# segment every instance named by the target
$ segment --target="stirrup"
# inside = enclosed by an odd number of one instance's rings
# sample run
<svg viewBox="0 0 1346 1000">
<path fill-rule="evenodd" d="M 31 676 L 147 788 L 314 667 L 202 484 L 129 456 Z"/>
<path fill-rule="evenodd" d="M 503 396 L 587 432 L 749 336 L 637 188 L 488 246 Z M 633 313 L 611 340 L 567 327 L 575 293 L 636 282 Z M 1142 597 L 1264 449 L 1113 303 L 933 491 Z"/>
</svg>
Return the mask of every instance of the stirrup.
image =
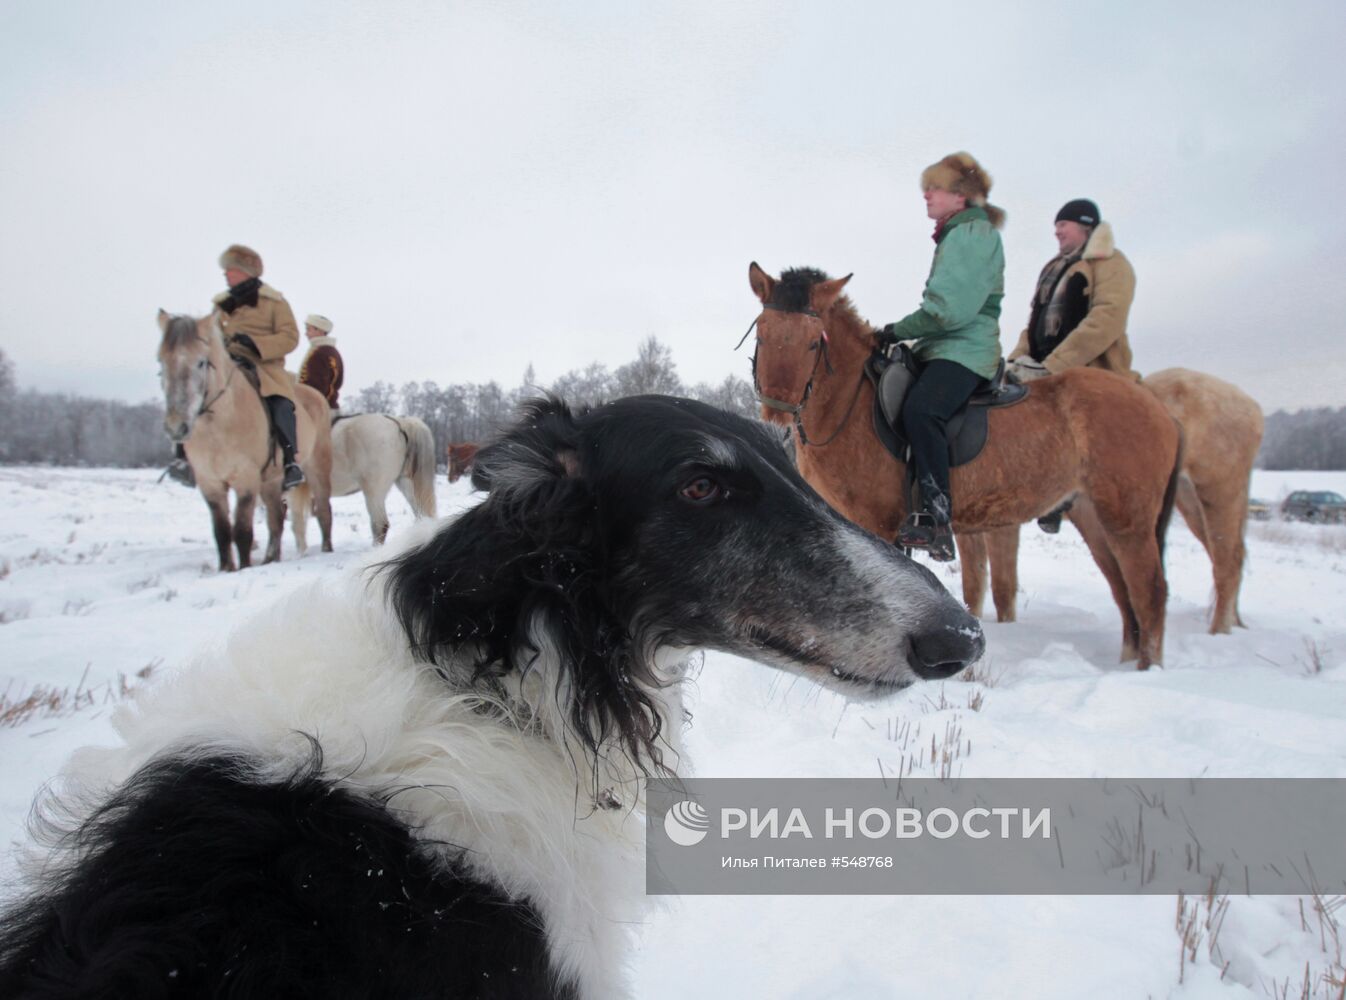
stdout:
<svg viewBox="0 0 1346 1000">
<path fill-rule="evenodd" d="M 926 549 L 932 560 L 940 562 L 952 561 L 956 555 L 956 549 L 950 524 L 939 522 L 930 512 L 917 512 L 908 516 L 899 531 L 897 544 L 906 548 L 919 548 Z"/>
<path fill-rule="evenodd" d="M 910 513 L 900 527 L 897 538 L 897 544 L 910 548 L 919 547 L 923 548 L 929 546 L 934 539 L 939 527 L 933 515 L 928 512 L 923 511 Z"/>
<path fill-rule="evenodd" d="M 302 470 L 298 464 L 292 462 L 285 464 L 282 483 L 282 492 L 287 491 L 305 483 L 306 479 Z"/>
</svg>

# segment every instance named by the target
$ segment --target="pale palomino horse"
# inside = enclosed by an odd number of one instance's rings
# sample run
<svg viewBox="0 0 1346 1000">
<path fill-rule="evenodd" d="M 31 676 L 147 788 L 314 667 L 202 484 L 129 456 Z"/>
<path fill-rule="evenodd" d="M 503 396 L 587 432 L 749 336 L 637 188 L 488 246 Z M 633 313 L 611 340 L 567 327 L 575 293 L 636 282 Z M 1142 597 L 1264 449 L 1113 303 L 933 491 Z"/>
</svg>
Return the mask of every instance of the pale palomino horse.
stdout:
<svg viewBox="0 0 1346 1000">
<path fill-rule="evenodd" d="M 348 496 L 358 491 L 363 493 L 374 543 L 382 545 L 390 528 L 385 501 L 389 491 L 395 484 L 418 517 L 436 517 L 436 500 L 434 491 L 435 451 L 433 436 L 428 426 L 418 418 L 375 413 L 338 417 L 332 425 L 332 492 L 334 496 Z"/>
<path fill-rule="evenodd" d="M 311 507 L 317 515 L 322 531 L 322 550 L 332 551 L 330 501 L 331 441 L 327 402 L 319 393 L 305 386 L 296 385 L 297 457 L 308 481 L 283 497 L 280 449 L 272 441 L 267 415 L 259 392 L 227 352 L 215 317 L 171 316 L 160 309 L 158 320 L 162 335 L 158 355 L 165 398 L 165 431 L 174 442 L 183 444 L 201 492 L 211 512 L 221 572 L 250 566 L 256 500 L 260 499 L 266 509 L 268 534 L 265 563 L 279 560 L 287 498 L 290 504 L 292 527 L 300 554 L 306 550 L 304 522 Z M 231 524 L 228 492 L 236 496 Z"/>
<path fill-rule="evenodd" d="M 1263 433 L 1263 415 L 1257 402 L 1234 385 L 1210 375 L 1176 367 L 1149 375 L 1142 382 L 1184 428 L 1185 446 L 1175 506 L 1212 559 L 1215 597 L 1210 619 L 1210 633 L 1221 634 L 1243 625 L 1238 605 L 1245 553 L 1244 539 L 1251 474 Z M 993 600 L 1000 622 L 1016 620 L 1018 526 L 972 535 L 958 535 L 965 604 L 980 617 L 986 586 L 986 565 L 989 560 Z"/>
</svg>

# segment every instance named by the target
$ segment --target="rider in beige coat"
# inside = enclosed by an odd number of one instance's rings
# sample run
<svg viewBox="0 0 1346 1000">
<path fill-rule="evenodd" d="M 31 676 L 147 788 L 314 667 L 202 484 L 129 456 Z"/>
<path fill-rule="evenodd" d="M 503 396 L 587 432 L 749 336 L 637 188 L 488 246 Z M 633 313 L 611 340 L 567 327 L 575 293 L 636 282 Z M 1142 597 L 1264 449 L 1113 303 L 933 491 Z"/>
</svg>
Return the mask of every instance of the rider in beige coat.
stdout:
<svg viewBox="0 0 1346 1000">
<path fill-rule="evenodd" d="M 287 491 L 305 482 L 296 454 L 297 435 L 293 377 L 284 369 L 284 358 L 299 344 L 299 333 L 293 312 L 281 292 L 261 282 L 263 263 L 259 253 L 245 246 L 234 244 L 220 255 L 219 262 L 229 288 L 213 298 L 227 351 L 254 364 L 259 378 L 260 391 L 278 436 L 284 463 L 282 488 Z M 191 485 L 192 474 L 184 454 L 179 454 L 167 471 L 173 478 Z"/>
</svg>

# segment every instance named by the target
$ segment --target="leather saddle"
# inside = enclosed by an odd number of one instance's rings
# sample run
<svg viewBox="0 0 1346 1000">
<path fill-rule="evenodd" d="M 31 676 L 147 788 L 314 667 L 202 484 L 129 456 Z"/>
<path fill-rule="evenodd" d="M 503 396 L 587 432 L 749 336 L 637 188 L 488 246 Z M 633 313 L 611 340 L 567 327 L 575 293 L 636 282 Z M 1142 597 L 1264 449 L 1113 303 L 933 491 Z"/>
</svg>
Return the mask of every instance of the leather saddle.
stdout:
<svg viewBox="0 0 1346 1000">
<path fill-rule="evenodd" d="M 866 373 L 875 386 L 873 420 L 876 435 L 894 457 L 905 463 L 909 457 L 909 444 L 902 423 L 902 407 L 908 391 L 920 373 L 921 365 L 906 344 L 899 344 L 889 353 L 875 352 L 866 364 Z M 1029 395 L 1030 388 L 1007 378 L 1005 360 L 1001 358 L 995 377 L 975 392 L 964 407 L 949 421 L 946 433 L 948 440 L 951 466 L 963 465 L 975 459 L 984 448 L 988 435 L 989 410 L 996 407 L 1013 406 Z"/>
</svg>

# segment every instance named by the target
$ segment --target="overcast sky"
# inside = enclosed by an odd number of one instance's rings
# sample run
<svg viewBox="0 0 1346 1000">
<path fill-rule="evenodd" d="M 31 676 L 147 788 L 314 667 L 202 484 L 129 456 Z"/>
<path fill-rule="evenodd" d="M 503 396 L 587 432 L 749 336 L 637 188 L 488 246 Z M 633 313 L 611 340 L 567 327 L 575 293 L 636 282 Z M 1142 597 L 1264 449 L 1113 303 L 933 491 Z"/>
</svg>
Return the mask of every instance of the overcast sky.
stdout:
<svg viewBox="0 0 1346 1000">
<path fill-rule="evenodd" d="M 252 245 L 297 312 L 331 316 L 353 389 L 378 381 L 519 381 L 531 362 L 541 383 L 595 360 L 620 366 L 651 333 L 668 343 L 686 382 L 747 375 L 747 354 L 731 350 L 758 310 L 746 277 L 752 259 L 773 272 L 803 264 L 854 277 L 848 290 L 861 313 L 877 323 L 895 320 L 916 306 L 933 251 L 917 180 L 923 167 L 953 150 L 970 149 L 996 179 L 991 200 L 1008 210 L 1004 347 L 1016 340 L 1039 267 L 1054 253 L 1053 214 L 1070 197 L 1094 197 L 1139 276 L 1130 330 L 1138 370 L 1191 366 L 1237 381 L 1270 409 L 1346 404 L 1346 227 L 1338 216 L 1346 155 L 1346 3 L 1186 3 L 938 4 L 818 2 L 584 3 L 112 3 L 6 0 L 0 7 L 0 343 L 24 386 L 140 400 L 157 395 L 155 309 L 202 314 L 223 282 L 215 260 L 229 242 Z"/>
</svg>

